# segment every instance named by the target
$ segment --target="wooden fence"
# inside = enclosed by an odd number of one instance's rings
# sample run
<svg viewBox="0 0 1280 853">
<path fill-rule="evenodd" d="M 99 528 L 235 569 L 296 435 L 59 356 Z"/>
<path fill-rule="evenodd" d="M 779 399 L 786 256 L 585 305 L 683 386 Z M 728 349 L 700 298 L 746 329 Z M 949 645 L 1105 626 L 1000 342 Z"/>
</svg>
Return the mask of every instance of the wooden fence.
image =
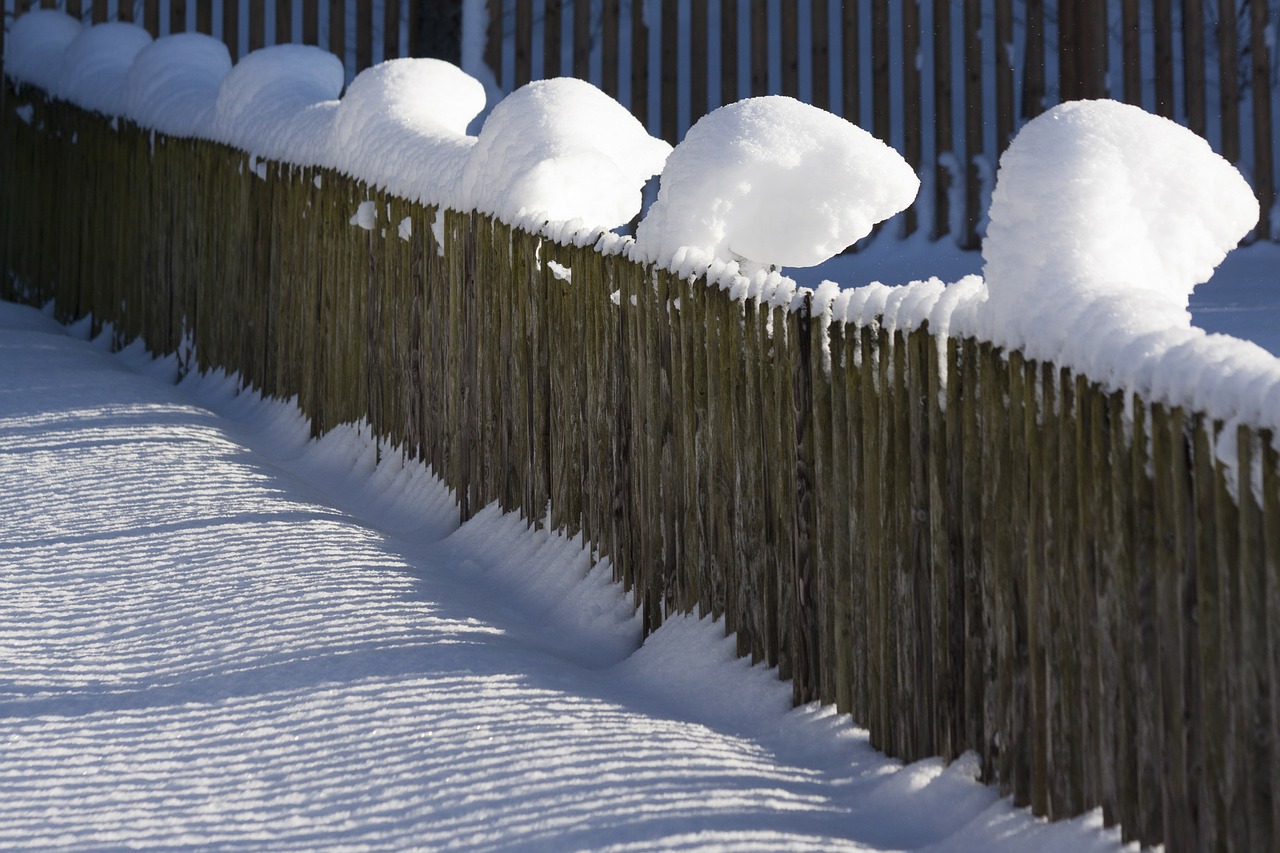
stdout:
<svg viewBox="0 0 1280 853">
<path fill-rule="evenodd" d="M 842 115 L 892 144 L 925 179 L 925 192 L 895 227 L 905 235 L 923 227 L 936 238 L 948 233 L 968 249 L 979 243 L 998 156 L 1021 125 L 1055 102 L 1109 96 L 1177 120 L 1203 136 L 1250 178 L 1260 201 L 1259 237 L 1273 236 L 1276 194 L 1274 111 L 1278 68 L 1268 34 L 1276 26 L 1274 0 L 886 0 L 647 0 L 548 0 L 489 0 L 485 62 L 507 92 L 532 79 L 565 74 L 589 79 L 628 106 L 655 133 L 675 143 L 699 115 L 749 95 L 790 94 Z M 217 20 L 213 0 L 39 0 L 94 21 L 136 18 L 155 34 L 191 27 L 226 39 L 234 57 L 272 41 L 322 44 L 345 60 L 349 75 L 385 57 L 428 53 L 424 15 L 458 0 L 223 0 Z M 9 0 L 18 13 L 35 0 Z"/>
<path fill-rule="evenodd" d="M 444 212 L 442 244 L 432 235 L 437 213 L 333 173 L 259 161 L 214 143 L 158 137 L 25 92 L 6 91 L 0 127 L 0 297 L 53 306 L 59 319 L 111 323 L 117 346 L 140 337 L 157 353 L 177 353 L 183 369 L 225 367 L 258 392 L 296 400 L 317 433 L 360 419 L 455 488 L 463 518 L 494 501 L 536 523 L 585 534 L 635 596 L 648 631 L 670 614 L 696 609 L 723 617 L 742 654 L 778 667 L 800 701 L 833 703 L 871 731 L 874 745 L 906 760 L 977 750 L 986 776 L 1035 812 L 1059 819 L 1096 806 L 1130 838 L 1179 849 L 1276 849 L 1280 823 L 1280 461 L 1271 435 L 1242 425 L 1232 436 L 1205 414 L 1157 405 L 979 341 L 820 322 L 807 301 L 796 311 L 731 298 L 722 290 L 589 249 L 560 245 L 477 215 Z M 1258 489 L 1234 486 L 1218 455 L 1232 445 L 1238 472 L 1260 471 Z M 373 231 L 349 224 L 362 202 L 377 206 Z"/>
</svg>

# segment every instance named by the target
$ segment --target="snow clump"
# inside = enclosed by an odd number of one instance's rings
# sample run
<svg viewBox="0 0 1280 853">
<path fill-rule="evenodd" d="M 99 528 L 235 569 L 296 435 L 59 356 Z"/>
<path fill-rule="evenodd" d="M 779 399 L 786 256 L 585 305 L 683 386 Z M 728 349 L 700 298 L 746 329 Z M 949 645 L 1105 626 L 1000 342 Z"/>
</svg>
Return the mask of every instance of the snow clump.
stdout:
<svg viewBox="0 0 1280 853">
<path fill-rule="evenodd" d="M 214 111 L 221 83 L 231 70 L 233 64 L 223 41 L 201 33 L 186 32 L 161 37 L 145 47 L 137 55 L 126 77 L 121 104 L 122 111 L 143 127 L 178 137 L 195 137 L 208 126 Z"/>
<path fill-rule="evenodd" d="M 122 98 L 130 68 L 139 52 L 153 41 L 146 29 L 128 23 L 112 22 L 84 28 L 65 49 L 59 81 L 55 94 L 63 99 L 106 115 L 116 115 L 121 112 Z"/>
<path fill-rule="evenodd" d="M 315 46 L 289 44 L 262 48 L 243 57 L 223 80 L 218 94 L 210 129 L 212 138 L 262 156 L 303 165 L 323 165 L 333 116 L 345 79 L 343 65 L 336 56 Z"/>
<path fill-rule="evenodd" d="M 1206 140 L 1169 120 L 1115 101 L 1069 101 L 1027 123 L 1001 158 L 983 256 L 989 302 L 984 311 L 990 325 L 988 334 L 1039 359 L 1065 359 L 1102 381 L 1108 368 L 1142 353 L 1153 353 L 1175 343 L 1166 333 L 1192 327 L 1187 305 L 1194 286 L 1208 280 L 1214 269 L 1258 221 L 1259 206 L 1248 184 L 1231 164 L 1211 150 Z M 1126 342 L 1131 351 L 1124 355 L 1115 349 Z"/>
<path fill-rule="evenodd" d="M 843 118 L 783 95 L 742 100 L 715 110 L 699 119 L 665 163 L 658 199 L 638 227 L 636 253 L 643 261 L 667 263 L 684 247 L 703 253 L 706 261 L 740 262 L 746 271 L 751 265 L 805 267 L 822 263 L 869 233 L 875 224 L 905 209 L 915 199 L 920 183 L 909 164 L 892 148 Z"/>
<path fill-rule="evenodd" d="M 5 40 L 4 72 L 10 79 L 38 87 L 51 94 L 57 94 L 62 74 L 64 51 L 82 31 L 82 25 L 72 17 L 53 10 L 41 9 L 27 12 L 15 20 Z"/>
<path fill-rule="evenodd" d="M 629 222 L 641 209 L 643 183 L 660 171 L 672 146 L 649 135 L 643 126 L 622 105 L 586 81 L 559 78 L 529 83 L 499 102 L 486 119 L 465 171 L 463 188 L 467 205 L 518 225 L 532 220 L 536 231 L 543 221 L 560 222 L 581 221 L 582 226 L 609 230 Z"/>
<path fill-rule="evenodd" d="M 348 88 L 334 114 L 330 154 L 337 168 L 427 204 L 455 204 L 463 170 L 476 138 L 466 134 L 468 124 L 484 109 L 486 98 L 483 84 L 453 65 L 433 58 L 392 59 L 361 72 Z"/>
</svg>

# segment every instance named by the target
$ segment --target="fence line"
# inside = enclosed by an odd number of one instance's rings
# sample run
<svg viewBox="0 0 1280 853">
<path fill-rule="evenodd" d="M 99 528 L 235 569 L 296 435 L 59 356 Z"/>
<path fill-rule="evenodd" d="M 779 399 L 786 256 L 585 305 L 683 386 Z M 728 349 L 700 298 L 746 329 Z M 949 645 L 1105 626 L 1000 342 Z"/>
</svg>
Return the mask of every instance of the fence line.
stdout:
<svg viewBox="0 0 1280 853">
<path fill-rule="evenodd" d="M 492 501 L 534 523 L 583 533 L 636 598 L 647 631 L 675 612 L 722 615 L 742 654 L 778 667 L 799 701 L 831 702 L 870 729 L 875 746 L 907 760 L 977 750 L 985 777 L 1038 813 L 1061 819 L 1098 805 L 1128 838 L 1179 849 L 1273 849 L 1280 829 L 1280 700 L 1280 461 L 1271 434 L 1143 400 L 988 344 L 870 325 L 824 327 L 808 302 L 793 312 L 587 248 L 557 244 L 478 215 L 443 212 L 443 242 L 431 230 L 438 213 L 327 171 L 263 162 L 215 143 L 164 138 L 10 89 L 0 115 L 0 297 L 54 305 L 58 318 L 110 323 L 117 347 L 139 337 L 158 353 L 177 353 L 181 370 L 226 368 L 266 395 L 296 399 L 317 434 L 353 421 L 426 463 L 455 490 L 464 519 Z M 378 211 L 373 231 L 348 224 L 366 200 Z M 1237 490 L 1218 455 L 1232 447 L 1242 482 Z"/>
<path fill-rule="evenodd" d="M 891 3 L 887 0 L 649 0 L 648 14 L 640 0 L 488 0 L 485 63 L 507 92 L 532 79 L 563 74 L 589 79 L 628 106 L 653 132 L 675 143 L 702 113 L 740 98 L 773 93 L 792 95 L 839 113 L 892 144 L 925 179 L 926 191 L 895 227 L 904 235 L 923 227 L 936 238 L 949 233 L 965 248 L 978 247 L 997 159 L 1019 127 L 1057 101 L 1110 96 L 1179 121 L 1201 135 L 1248 176 L 1260 201 L 1259 237 L 1280 230 L 1273 211 L 1276 201 L 1274 108 L 1279 69 L 1268 36 L 1279 13 L 1269 0 L 1069 0 L 940 0 Z M 123 2 L 104 0 L 40 0 L 93 21 L 136 19 L 154 34 L 193 28 L 225 39 L 234 58 L 271 41 L 321 44 L 345 60 L 349 76 L 384 57 L 436 53 L 427 4 L 413 0 L 273 0 L 226 0 L 216 21 L 212 0 Z M 31 0 L 13 0 L 17 13 L 37 4 Z M 453 44 L 451 58 L 460 62 L 460 44 Z"/>
</svg>

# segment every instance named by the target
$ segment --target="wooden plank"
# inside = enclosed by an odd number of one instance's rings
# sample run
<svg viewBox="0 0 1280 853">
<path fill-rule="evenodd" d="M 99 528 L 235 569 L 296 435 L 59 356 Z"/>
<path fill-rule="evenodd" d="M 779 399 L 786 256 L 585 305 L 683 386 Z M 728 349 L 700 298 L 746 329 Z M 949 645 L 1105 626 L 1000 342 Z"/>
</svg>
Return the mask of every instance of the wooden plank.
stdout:
<svg viewBox="0 0 1280 853">
<path fill-rule="evenodd" d="M 932 47 L 934 59 L 933 96 L 934 109 L 933 122 L 935 161 L 932 165 L 934 172 L 934 221 L 931 225 L 931 238 L 936 240 L 950 232 L 950 194 L 953 177 L 944 157 L 954 155 L 955 147 L 952 105 L 951 3 L 947 0 L 933 0 L 933 32 Z"/>
<path fill-rule="evenodd" d="M 1263 431 L 1259 433 L 1262 501 L 1261 506 L 1263 533 L 1262 541 L 1263 557 L 1260 565 L 1265 585 L 1265 612 L 1262 623 L 1266 631 L 1266 677 L 1270 690 L 1263 698 L 1270 712 L 1266 727 L 1270 749 L 1270 791 L 1272 798 L 1271 824 L 1273 833 L 1280 833 L 1280 802 L 1276 795 L 1280 790 L 1280 454 L 1277 450 L 1274 432 Z"/>
<path fill-rule="evenodd" d="M 573 75 L 579 79 L 589 79 L 590 73 L 591 31 L 591 0 L 575 0 L 574 4 L 573 29 L 574 34 L 573 53 Z"/>
<path fill-rule="evenodd" d="M 862 0 L 845 0 L 841 5 L 841 41 L 842 101 L 841 114 L 849 121 L 857 125 L 862 126 L 861 112 L 860 45 L 859 38 Z M 935 8 L 939 6 L 949 7 L 949 0 L 935 0 Z"/>
<path fill-rule="evenodd" d="M 346 56 L 345 5 L 344 0 L 329 0 L 329 37 L 328 50 L 339 58 L 345 66 Z"/>
<path fill-rule="evenodd" d="M 213 5 L 212 0 L 197 0 L 196 4 L 195 25 L 195 30 L 200 33 L 209 34 L 213 34 Z M 123 12 L 124 6 L 132 4 L 121 4 L 121 11 Z M 120 20 L 126 20 L 122 15 Z M 130 15 L 132 10 L 130 7 Z"/>
<path fill-rule="evenodd" d="M 754 97 L 762 96 L 769 93 L 768 71 L 768 13 L 766 0 L 751 0 L 750 23 L 750 39 L 751 43 L 750 54 L 750 94 Z"/>
<path fill-rule="evenodd" d="M 233 63 L 237 61 L 240 55 L 239 50 L 239 3 L 224 3 L 222 21 L 222 39 L 226 45 Z M 150 5 L 147 10 L 149 20 L 150 14 Z M 148 29 L 152 29 L 149 22 Z"/>
<path fill-rule="evenodd" d="M 252 52 L 265 46 L 265 15 L 264 4 L 260 3 L 249 3 L 248 36 L 248 50 Z"/>
<path fill-rule="evenodd" d="M 825 110 L 831 109 L 830 37 L 828 0 L 811 0 L 811 24 L 812 42 L 811 47 L 812 91 L 810 101 L 813 105 Z"/>
<path fill-rule="evenodd" d="M 620 0 L 603 0 L 602 11 L 602 74 L 601 89 L 616 100 L 619 95 L 619 73 L 620 53 L 619 49 L 620 29 Z"/>
<path fill-rule="evenodd" d="M 1173 25 L 1172 20 L 1171 0 L 1152 0 L 1153 32 L 1154 45 L 1153 52 L 1155 97 L 1154 112 L 1166 118 L 1174 118 L 1174 85 L 1175 71 L 1173 63 L 1172 32 Z"/>
<path fill-rule="evenodd" d="M 1021 102 L 1021 116 L 1024 122 L 1040 114 L 1045 108 L 1045 55 L 1044 32 L 1044 0 L 1027 0 L 1024 7 L 1026 16 L 1022 97 Z"/>
<path fill-rule="evenodd" d="M 871 44 L 872 134 L 888 144 L 891 140 L 891 110 L 890 95 L 891 91 L 889 13 L 888 0 L 871 0 L 871 23 L 872 27 Z"/>
<path fill-rule="evenodd" d="M 902 5 L 902 42 L 903 132 L 902 151 L 904 158 L 916 174 L 920 174 L 922 159 L 922 134 L 920 106 L 923 102 L 921 90 L 920 45 L 920 18 L 918 2 L 909 2 Z M 903 214 L 901 235 L 908 236 L 918 231 L 918 212 L 913 204 Z"/>
<path fill-rule="evenodd" d="M 1262 239 L 1271 239 L 1271 208 L 1275 197 L 1274 186 L 1272 143 L 1273 137 L 1271 83 L 1270 72 L 1271 60 L 1269 13 L 1265 0 L 1250 0 L 1250 29 L 1253 145 L 1254 155 L 1253 174 L 1254 188 L 1260 205 L 1260 214 L 1255 233 Z"/>
<path fill-rule="evenodd" d="M 513 89 L 521 87 L 532 79 L 532 37 L 533 25 L 532 0 L 515 0 L 515 17 Z"/>
<path fill-rule="evenodd" d="M 1013 135 L 1015 124 L 1014 85 L 1014 45 L 1012 0 L 995 0 L 995 48 L 994 52 L 996 93 L 996 155 L 1005 151 Z"/>
<path fill-rule="evenodd" d="M 275 6 L 274 39 L 274 44 L 289 44 L 293 42 L 293 0 L 276 0 Z M 388 8 L 399 5 L 395 3 L 389 3 Z"/>
<path fill-rule="evenodd" d="M 1122 30 L 1123 98 L 1126 103 L 1143 106 L 1141 49 L 1142 35 L 1139 0 L 1122 0 L 1121 24 Z"/>
<path fill-rule="evenodd" d="M 143 25 L 154 38 L 160 37 L 160 15 L 159 0 L 145 0 L 144 9 Z M 236 53 L 232 51 L 232 56 L 233 62 L 236 57 Z M 235 7 L 236 4 L 229 4 L 229 7 Z M 231 13 L 224 11 L 224 16 Z M 233 42 L 228 41 L 229 48 Z M 224 41 L 228 40 L 224 36 Z"/>
<path fill-rule="evenodd" d="M 505 86 L 503 74 L 503 45 L 505 34 L 505 21 L 504 0 L 487 0 L 486 5 L 487 22 L 484 55 L 485 62 L 492 72 L 499 86 Z M 416 30 L 414 26 L 415 13 L 411 4 L 409 26 L 410 39 L 414 37 Z M 413 44 L 410 44 L 410 55 L 414 55 Z"/>
<path fill-rule="evenodd" d="M 1210 427 L 1203 415 L 1197 415 L 1192 430 L 1194 509 L 1196 521 L 1196 622 L 1201 678 L 1199 687 L 1201 712 L 1200 773 L 1196 796 L 1201 835 L 1206 847 L 1215 846 L 1214 840 L 1227 838 L 1227 803 L 1224 797 L 1231 789 L 1219 781 L 1226 779 L 1226 702 L 1230 701 L 1223 691 L 1224 664 L 1229 643 L 1225 636 L 1222 588 L 1227 567 L 1217 561 L 1217 543 L 1221 535 L 1217 527 L 1215 500 L 1217 474 Z"/>
<path fill-rule="evenodd" d="M 982 430 L 982 400 L 979 385 L 981 350 L 977 341 L 971 338 L 964 340 L 961 358 L 961 370 L 956 377 L 970 396 L 962 412 L 962 454 L 965 461 L 961 502 L 963 521 L 963 580 L 965 655 L 963 697 L 966 745 L 979 754 L 983 781 L 992 782 L 994 775 L 990 739 L 993 735 L 986 726 L 985 695 L 988 682 L 984 641 L 989 634 L 984 623 L 982 559 L 982 496 L 986 462 L 981 449 L 985 439 Z"/>
<path fill-rule="evenodd" d="M 169 19 L 169 33 L 180 33 L 186 31 L 186 21 L 187 5 L 186 0 L 170 0 L 169 7 L 170 18 Z"/>
<path fill-rule="evenodd" d="M 968 739 L 965 697 L 966 681 L 966 596 L 965 488 L 973 458 L 965 455 L 964 432 L 968 419 L 964 411 L 975 404 L 962 381 L 962 343 L 950 336 L 946 342 L 947 405 L 945 423 L 945 524 L 947 541 L 945 591 L 938 597 L 944 607 L 946 659 L 946 679 L 940 701 L 948 717 L 946 741 L 942 755 L 944 759 L 954 759 L 972 746 Z"/>
<path fill-rule="evenodd" d="M 708 102 L 708 65 L 711 49 L 708 38 L 707 4 L 703 2 L 691 4 L 690 11 L 689 45 L 690 53 L 689 57 L 690 75 L 689 84 L 690 104 L 689 127 L 712 108 Z"/>
<path fill-rule="evenodd" d="M 373 7 L 371 2 L 356 3 L 356 16 L 355 68 L 356 74 L 373 65 Z"/>
<path fill-rule="evenodd" d="M 1218 25 L 1218 68 L 1221 145 L 1220 152 L 1225 159 L 1234 164 L 1240 161 L 1240 82 L 1238 74 L 1238 43 L 1237 30 L 1234 25 L 1223 25 Z M 1235 21 L 1237 0 L 1218 0 L 1218 22 Z"/>
<path fill-rule="evenodd" d="M 982 85 L 981 0 L 964 0 L 965 95 L 964 99 L 965 111 L 965 231 L 959 238 L 960 245 L 967 249 L 977 249 L 979 241 L 977 227 L 981 212 L 981 176 L 977 159 L 984 153 L 984 107 Z"/>
<path fill-rule="evenodd" d="M 1182 0 L 1182 58 L 1183 86 L 1187 127 L 1203 137 L 1207 131 L 1205 66 L 1205 27 L 1203 0 Z"/>
<path fill-rule="evenodd" d="M 131 22 L 135 19 L 134 6 L 134 0 L 118 0 L 117 4 L 117 20 L 127 22 Z M 207 5 L 211 6 L 212 0 L 202 0 L 202 5 Z M 94 0 L 95 4 L 101 3 L 105 5 L 108 0 Z"/>
<path fill-rule="evenodd" d="M 301 10 L 301 33 L 302 43 L 310 45 L 319 45 L 319 0 L 303 0 Z"/>
<path fill-rule="evenodd" d="M 562 75 L 562 0 L 545 0 L 543 20 L 544 40 L 542 78 L 554 78 Z M 571 0 L 575 22 L 578 15 L 578 0 Z"/>
<path fill-rule="evenodd" d="M 721 66 L 721 90 L 718 104 L 725 105 L 736 102 L 739 98 L 738 60 L 739 50 L 738 32 L 739 8 L 739 0 L 721 0 L 720 6 L 721 12 L 720 44 Z"/>
<path fill-rule="evenodd" d="M 65 0 L 64 13 L 70 17 L 81 20 L 83 16 L 82 0 Z M 104 4 L 100 14 L 106 15 L 106 8 Z M 93 14 L 98 14 L 99 10 L 95 8 L 91 10 Z"/>
<path fill-rule="evenodd" d="M 1148 472 L 1151 468 L 1151 416 L 1146 405 L 1135 397 L 1133 401 L 1131 492 L 1133 501 L 1132 528 L 1133 547 L 1130 580 L 1133 591 L 1136 667 L 1135 689 L 1138 700 L 1135 737 L 1138 811 L 1132 828 L 1143 845 L 1157 844 L 1162 839 L 1164 750 L 1161 739 L 1164 729 L 1162 706 L 1158 700 L 1160 659 L 1156 621 L 1154 537 L 1154 491 Z"/>
<path fill-rule="evenodd" d="M 1083 87 L 1081 83 L 1081 58 L 1079 48 L 1081 18 L 1084 11 L 1081 7 L 1084 3 L 1080 0 L 1059 5 L 1058 14 L 1058 43 L 1057 48 L 1059 71 L 1059 100 L 1065 102 L 1080 99 L 1083 95 Z"/>
<path fill-rule="evenodd" d="M 1051 423 L 1053 414 L 1048 403 L 1053 399 L 1042 386 L 1040 364 L 1032 362 L 1026 364 L 1027 384 L 1037 391 L 1029 395 L 1022 426 L 1029 472 L 1036 472 L 1029 482 L 1027 495 L 1026 568 L 1027 647 L 1028 651 L 1028 725 L 1030 781 L 1027 797 L 1033 814 L 1048 815 L 1053 728 L 1050 724 L 1051 709 L 1049 705 L 1047 645 L 1050 640 L 1049 584 L 1051 573 L 1048 565 L 1049 497 L 1046 488 L 1050 469 L 1051 437 L 1043 426 Z"/>
<path fill-rule="evenodd" d="M 387 2 L 384 6 L 382 60 L 401 57 L 401 6 L 399 2 Z"/>
<path fill-rule="evenodd" d="M 673 145 L 677 144 L 679 137 L 678 108 L 678 64 L 679 60 L 678 45 L 678 0 L 662 0 L 660 32 L 660 66 L 658 74 L 660 82 L 660 94 L 659 105 L 661 137 Z"/>
<path fill-rule="evenodd" d="M 780 4 L 780 64 L 781 94 L 792 97 L 799 97 L 799 11 L 796 2 Z"/>
<path fill-rule="evenodd" d="M 631 102 L 630 107 L 632 113 L 646 129 L 650 127 L 649 116 L 649 34 L 643 10 L 643 4 L 631 3 Z"/>
<path fill-rule="evenodd" d="M 1001 613 L 1001 654 L 1000 701 L 1002 708 L 1002 731 L 1009 735 L 1001 741 L 1001 774 L 1016 806 L 1023 807 L 1031 803 L 1032 740 L 1031 736 L 1028 625 L 1028 581 L 1031 552 L 1029 510 L 1031 501 L 1033 471 L 1029 464 L 1027 424 L 1034 416 L 1035 378 L 1021 353 L 1014 351 L 999 368 L 1000 384 L 1008 389 L 1001 406 L 1007 431 L 1007 440 L 1001 449 L 1006 455 L 998 481 L 1002 481 L 1011 500 L 997 544 L 1004 564 L 1001 581 L 1005 603 Z"/>
<path fill-rule="evenodd" d="M 1107 0 L 1086 0 L 1084 17 L 1080 24 L 1081 43 L 1079 48 L 1082 83 L 1081 97 L 1095 99 L 1108 97 L 1107 80 L 1109 55 L 1108 46 L 1108 21 Z"/>
</svg>

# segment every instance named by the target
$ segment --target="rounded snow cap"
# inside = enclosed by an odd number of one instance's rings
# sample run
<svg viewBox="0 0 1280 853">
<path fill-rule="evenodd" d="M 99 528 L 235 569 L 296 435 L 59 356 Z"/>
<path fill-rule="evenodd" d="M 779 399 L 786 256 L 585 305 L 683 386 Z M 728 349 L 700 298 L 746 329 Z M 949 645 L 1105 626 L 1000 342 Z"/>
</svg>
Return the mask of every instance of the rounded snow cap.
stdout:
<svg viewBox="0 0 1280 853">
<path fill-rule="evenodd" d="M 666 162 L 657 200 L 637 230 L 637 252 L 646 261 L 666 263 L 682 248 L 692 247 L 714 259 L 778 266 L 806 267 L 820 264 L 870 232 L 875 224 L 905 209 L 915 199 L 920 182 L 908 163 L 889 146 L 839 116 L 783 95 L 742 100 L 715 110 L 699 119 Z"/>
<path fill-rule="evenodd" d="M 153 41 L 146 29 L 129 23 L 111 22 L 84 28 L 66 48 L 57 94 L 64 99 L 85 108 L 107 115 L 118 115 L 122 109 L 122 100 L 130 67 L 139 53 Z"/>
<path fill-rule="evenodd" d="M 193 136 L 205 131 L 216 101 L 220 84 L 232 68 L 229 52 L 222 41 L 201 33 L 185 32 L 160 37 L 139 52 L 127 74 L 121 104 L 125 113 L 141 126 L 177 136 Z"/>
<path fill-rule="evenodd" d="M 83 29 L 79 21 L 61 12 L 48 9 L 39 9 L 26 12 L 15 20 L 6 38 L 6 53 L 4 57 L 4 72 L 12 80 L 36 86 L 51 94 L 57 89 L 62 74 L 63 56 L 65 49 Z"/>
</svg>

